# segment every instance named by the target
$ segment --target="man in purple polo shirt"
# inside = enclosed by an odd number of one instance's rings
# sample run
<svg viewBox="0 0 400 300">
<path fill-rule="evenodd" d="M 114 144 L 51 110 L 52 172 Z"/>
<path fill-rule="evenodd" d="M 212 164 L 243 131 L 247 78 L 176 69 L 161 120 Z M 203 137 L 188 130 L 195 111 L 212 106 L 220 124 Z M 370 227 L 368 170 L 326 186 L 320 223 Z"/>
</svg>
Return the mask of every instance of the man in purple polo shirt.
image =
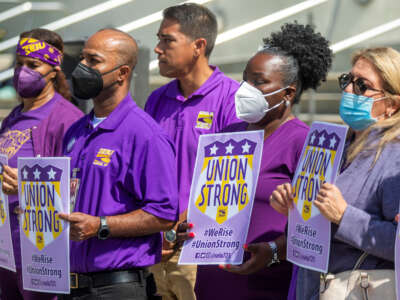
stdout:
<svg viewBox="0 0 400 300">
<path fill-rule="evenodd" d="M 214 14 L 204 6 L 193 4 L 183 4 L 165 9 L 163 13 L 163 20 L 157 35 L 160 40 L 155 49 L 158 56 L 160 75 L 176 79 L 154 91 L 148 99 L 145 109 L 167 132 L 174 142 L 177 153 L 176 160 L 178 176 L 179 203 L 180 209 L 180 222 L 186 220 L 188 202 L 199 136 L 203 134 L 207 134 L 219 132 L 228 125 L 238 122 L 236 118 L 234 103 L 234 95 L 239 85 L 236 81 L 228 78 L 216 67 L 208 65 L 208 60 L 213 48 L 217 34 L 217 22 Z M 153 266 L 151 270 L 155 276 L 158 292 L 166 299 L 173 299 L 188 300 L 195 299 L 194 288 L 196 272 L 196 266 L 176 266 L 179 255 L 179 246 L 174 243 L 175 232 L 171 231 L 165 236 L 170 242 L 164 240 L 163 247 L 163 263 Z"/>
<path fill-rule="evenodd" d="M 150 276 L 145 268 L 160 261 L 162 242 L 160 232 L 171 229 L 178 218 L 178 207 L 175 159 L 173 146 L 168 137 L 156 122 L 136 105 L 129 94 L 129 87 L 133 69 L 136 63 L 137 47 L 135 40 L 127 34 L 115 29 L 104 29 L 96 33 L 88 39 L 82 53 L 82 60 L 72 74 L 74 93 L 81 99 L 93 98 L 94 110 L 74 124 L 68 131 L 64 139 L 64 154 L 71 157 L 71 166 L 73 181 L 72 197 L 73 213 L 59 216 L 70 222 L 71 248 L 71 295 L 60 296 L 60 299 L 146 299 L 156 291 L 150 292 Z"/>
</svg>

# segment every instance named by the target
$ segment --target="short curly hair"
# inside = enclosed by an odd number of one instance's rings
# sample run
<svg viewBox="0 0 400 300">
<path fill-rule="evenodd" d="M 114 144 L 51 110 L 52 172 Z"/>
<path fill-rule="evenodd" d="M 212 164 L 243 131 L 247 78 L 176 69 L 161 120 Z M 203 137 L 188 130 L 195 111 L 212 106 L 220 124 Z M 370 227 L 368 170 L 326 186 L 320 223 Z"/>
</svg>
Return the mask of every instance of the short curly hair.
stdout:
<svg viewBox="0 0 400 300">
<path fill-rule="evenodd" d="M 295 23 L 287 23 L 282 26 L 280 31 L 272 33 L 269 37 L 263 39 L 264 48 L 258 52 L 265 53 L 281 57 L 284 63 L 281 68 L 283 79 L 283 85 L 288 85 L 296 83 L 297 89 L 294 103 L 299 103 L 302 92 L 310 88 L 315 89 L 325 80 L 332 63 L 332 52 L 329 46 L 329 41 L 320 34 L 315 32 L 312 26 Z"/>
</svg>

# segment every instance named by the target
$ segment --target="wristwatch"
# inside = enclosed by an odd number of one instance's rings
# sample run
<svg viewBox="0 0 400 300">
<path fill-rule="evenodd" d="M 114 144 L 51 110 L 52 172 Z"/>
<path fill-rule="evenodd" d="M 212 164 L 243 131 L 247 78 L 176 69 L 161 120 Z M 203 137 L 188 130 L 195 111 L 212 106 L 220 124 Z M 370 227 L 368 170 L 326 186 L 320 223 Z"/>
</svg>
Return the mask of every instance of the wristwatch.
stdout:
<svg viewBox="0 0 400 300">
<path fill-rule="evenodd" d="M 105 216 L 101 216 L 100 219 L 100 227 L 97 233 L 97 236 L 99 240 L 105 240 L 110 236 L 110 232 L 109 228 L 107 224 L 106 218 Z"/>
<path fill-rule="evenodd" d="M 173 230 L 170 230 L 164 233 L 165 240 L 167 240 L 167 241 L 172 243 L 176 241 L 176 231 L 172 229 Z"/>
<path fill-rule="evenodd" d="M 267 267 L 269 267 L 274 264 L 279 263 L 280 263 L 280 261 L 278 257 L 278 248 L 275 242 L 273 241 L 269 242 L 268 243 L 272 251 L 272 257 L 270 262 L 268 263 Z"/>
</svg>

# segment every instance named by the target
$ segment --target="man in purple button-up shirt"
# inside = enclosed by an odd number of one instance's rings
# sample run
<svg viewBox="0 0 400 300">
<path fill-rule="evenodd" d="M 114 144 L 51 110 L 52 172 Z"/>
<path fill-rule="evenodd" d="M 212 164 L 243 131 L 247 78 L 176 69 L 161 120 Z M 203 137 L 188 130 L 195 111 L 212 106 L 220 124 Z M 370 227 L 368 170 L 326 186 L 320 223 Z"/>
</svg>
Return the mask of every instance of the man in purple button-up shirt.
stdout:
<svg viewBox="0 0 400 300">
<path fill-rule="evenodd" d="M 74 91 L 83 97 L 93 98 L 94 110 L 71 126 L 64 139 L 64 153 L 71 157 L 72 178 L 76 176 L 72 198 L 76 197 L 72 214 L 60 214 L 60 217 L 70 222 L 71 241 L 71 272 L 77 273 L 71 275 L 71 295 L 62 296 L 62 299 L 98 299 L 102 297 L 120 299 L 148 299 L 150 287 L 146 287 L 150 280 L 145 268 L 160 261 L 162 244 L 160 232 L 172 228 L 178 217 L 177 187 L 174 151 L 172 142 L 156 122 L 136 105 L 129 94 L 129 84 L 136 61 L 137 48 L 136 43 L 129 35 L 114 29 L 106 29 L 98 32 L 88 39 L 82 53 L 83 59 L 73 73 Z"/>
<path fill-rule="evenodd" d="M 158 55 L 160 75 L 176 79 L 154 91 L 148 99 L 145 109 L 167 132 L 174 142 L 177 153 L 176 160 L 178 175 L 178 181 L 180 216 L 180 222 L 185 221 L 187 211 L 190 189 L 197 149 L 199 135 L 219 132 L 228 125 L 238 122 L 236 118 L 234 103 L 234 95 L 239 86 L 237 82 L 227 77 L 216 67 L 208 65 L 208 60 L 213 48 L 217 34 L 217 23 L 214 14 L 205 7 L 195 4 L 185 4 L 167 8 L 163 13 L 164 18 L 157 35 L 159 40 L 154 52 Z M 195 300 L 194 289 L 196 266 L 177 266 L 179 244 L 175 245 L 164 240 L 163 249 L 163 263 L 152 267 L 151 271 L 155 274 L 158 292 L 166 299 Z"/>
</svg>

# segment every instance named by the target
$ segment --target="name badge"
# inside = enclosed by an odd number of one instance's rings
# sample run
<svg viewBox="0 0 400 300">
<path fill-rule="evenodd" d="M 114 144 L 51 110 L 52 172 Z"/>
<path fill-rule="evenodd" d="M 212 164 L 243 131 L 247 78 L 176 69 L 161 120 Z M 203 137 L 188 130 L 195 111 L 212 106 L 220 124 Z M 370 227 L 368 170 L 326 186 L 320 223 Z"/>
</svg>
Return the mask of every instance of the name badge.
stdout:
<svg viewBox="0 0 400 300">
<path fill-rule="evenodd" d="M 71 214 L 74 210 L 76 202 L 76 199 L 79 191 L 80 183 L 80 178 L 77 178 L 77 173 L 81 171 L 80 170 L 79 168 L 74 168 L 72 171 L 72 177 L 70 181 L 70 212 Z"/>
</svg>

